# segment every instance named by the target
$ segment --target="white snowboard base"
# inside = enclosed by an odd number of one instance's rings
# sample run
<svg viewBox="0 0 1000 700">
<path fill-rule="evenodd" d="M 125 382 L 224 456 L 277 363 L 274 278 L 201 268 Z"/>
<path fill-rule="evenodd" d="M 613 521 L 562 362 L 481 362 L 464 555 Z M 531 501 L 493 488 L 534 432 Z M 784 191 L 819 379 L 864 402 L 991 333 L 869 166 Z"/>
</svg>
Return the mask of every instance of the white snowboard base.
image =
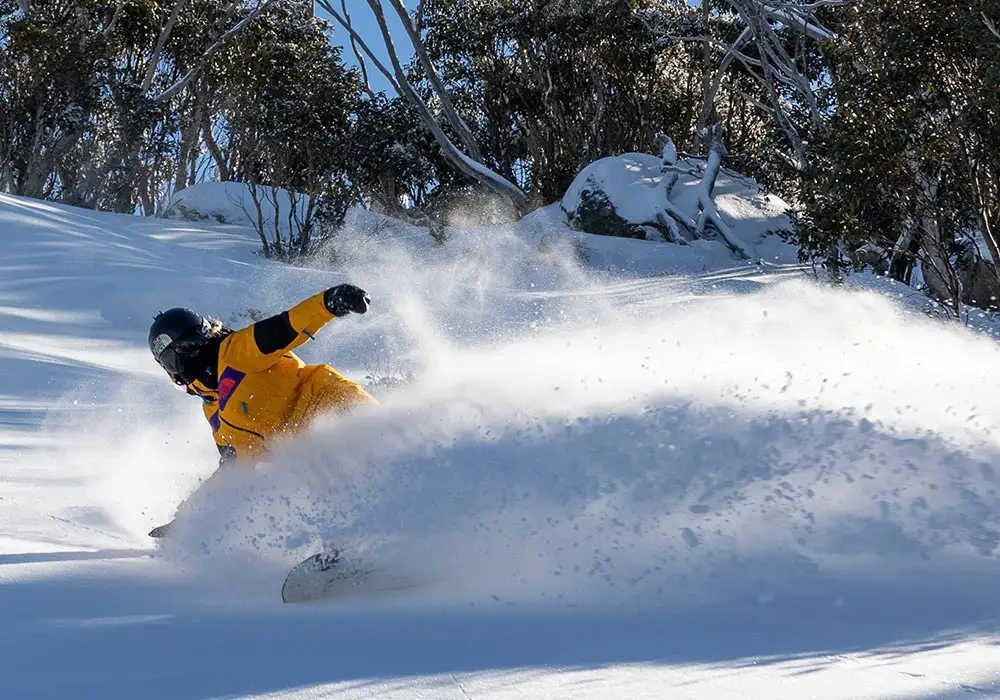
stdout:
<svg viewBox="0 0 1000 700">
<path fill-rule="evenodd" d="M 415 579 L 360 562 L 341 559 L 332 563 L 328 554 L 320 553 L 309 557 L 292 568 L 286 577 L 282 587 L 282 600 L 286 603 L 300 603 L 324 599 L 377 597 L 382 594 L 414 588 L 418 585 Z"/>
</svg>

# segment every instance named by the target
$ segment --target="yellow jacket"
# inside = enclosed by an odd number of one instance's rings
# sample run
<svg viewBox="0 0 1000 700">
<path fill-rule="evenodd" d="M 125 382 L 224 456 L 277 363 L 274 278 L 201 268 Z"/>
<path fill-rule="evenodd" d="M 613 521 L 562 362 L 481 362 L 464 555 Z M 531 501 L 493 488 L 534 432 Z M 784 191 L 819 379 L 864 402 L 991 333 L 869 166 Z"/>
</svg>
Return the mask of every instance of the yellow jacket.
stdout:
<svg viewBox="0 0 1000 700">
<path fill-rule="evenodd" d="M 312 338 L 327 323 L 336 317 L 327 310 L 321 293 L 304 301 L 288 311 L 230 334 L 220 343 L 217 367 L 218 388 L 214 390 L 197 381 L 188 387 L 204 401 L 204 413 L 212 428 L 215 441 L 224 455 L 233 451 L 238 459 L 257 457 L 265 453 L 272 439 L 293 434 L 305 428 L 317 415 L 365 404 L 378 403 L 360 385 L 344 377 L 327 365 L 307 365 L 291 351 Z"/>
</svg>

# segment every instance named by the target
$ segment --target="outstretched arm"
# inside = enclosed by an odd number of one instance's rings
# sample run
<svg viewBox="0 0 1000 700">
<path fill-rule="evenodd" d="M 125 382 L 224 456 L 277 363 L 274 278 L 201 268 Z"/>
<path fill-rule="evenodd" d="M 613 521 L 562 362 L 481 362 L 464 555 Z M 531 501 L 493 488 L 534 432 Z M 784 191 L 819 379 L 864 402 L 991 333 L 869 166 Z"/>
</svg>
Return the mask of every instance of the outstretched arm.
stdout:
<svg viewBox="0 0 1000 700">
<path fill-rule="evenodd" d="M 345 284 L 331 288 L 304 301 L 285 312 L 258 322 L 229 336 L 222 344 L 219 356 L 225 356 L 226 362 L 244 371 L 259 371 L 272 365 L 285 354 L 312 340 L 322 327 L 334 318 L 352 313 L 366 313 L 370 300 L 367 292 L 353 285 Z"/>
</svg>

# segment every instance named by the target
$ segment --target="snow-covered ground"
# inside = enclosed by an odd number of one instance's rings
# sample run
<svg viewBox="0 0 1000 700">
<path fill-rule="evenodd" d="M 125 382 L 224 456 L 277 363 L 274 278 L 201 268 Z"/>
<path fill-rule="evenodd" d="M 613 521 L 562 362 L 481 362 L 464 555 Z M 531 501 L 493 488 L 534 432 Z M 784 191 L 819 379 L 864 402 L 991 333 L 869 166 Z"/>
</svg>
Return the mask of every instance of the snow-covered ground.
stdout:
<svg viewBox="0 0 1000 700">
<path fill-rule="evenodd" d="M 452 232 L 447 246 L 436 246 L 416 229 L 386 229 L 360 216 L 335 245 L 344 270 L 295 269 L 259 259 L 253 232 L 237 226 L 109 215 L 0 195 L 0 698 L 200 698 L 213 697 L 324 698 L 959 698 L 1000 696 L 999 572 L 1000 518 L 1000 352 L 989 338 L 929 319 L 886 293 L 822 289 L 793 266 L 743 265 L 646 277 L 610 275 L 541 212 L 512 230 Z M 155 310 L 184 304 L 240 325 L 256 310 L 269 315 L 346 278 L 367 287 L 375 300 L 370 315 L 336 321 L 302 352 L 358 378 L 413 374 L 407 386 L 382 396 L 383 406 L 318 426 L 251 473 L 235 474 L 196 502 L 175 539 L 157 548 L 145 536 L 215 465 L 214 449 L 195 400 L 173 389 L 147 354 L 144 335 Z M 284 570 L 327 539 L 426 582 L 421 588 L 378 599 L 358 596 L 335 605 L 282 606 L 277 596 Z M 656 243 L 624 240 L 639 261 Z"/>
</svg>

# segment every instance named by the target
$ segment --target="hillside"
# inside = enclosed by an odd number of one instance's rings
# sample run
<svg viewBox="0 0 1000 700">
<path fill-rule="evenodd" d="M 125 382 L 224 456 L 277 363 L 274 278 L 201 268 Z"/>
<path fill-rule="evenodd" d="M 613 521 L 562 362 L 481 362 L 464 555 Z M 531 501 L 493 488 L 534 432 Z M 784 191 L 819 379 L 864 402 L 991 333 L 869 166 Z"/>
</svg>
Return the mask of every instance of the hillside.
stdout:
<svg viewBox="0 0 1000 700">
<path fill-rule="evenodd" d="M 1 697 L 203 698 L 208 697 L 337 698 L 956 698 L 998 696 L 1000 496 L 998 481 L 1000 354 L 992 340 L 915 312 L 890 294 L 822 287 L 792 266 L 745 264 L 653 276 L 578 261 L 577 249 L 538 214 L 511 228 L 454 232 L 446 246 L 426 245 L 419 229 L 371 229 L 361 218 L 344 236 L 337 270 L 284 266 L 258 257 L 255 233 L 239 225 L 119 216 L 0 194 L 0 465 Z M 375 301 L 368 316 L 337 320 L 302 351 L 307 361 L 328 361 L 353 378 L 410 377 L 400 389 L 379 394 L 382 407 L 321 424 L 250 473 L 234 474 L 196 502 L 176 537 L 157 548 L 146 536 L 215 465 L 215 451 L 196 401 L 173 388 L 146 351 L 146 329 L 156 310 L 184 304 L 239 326 L 347 279 L 367 288 Z M 420 574 L 425 586 L 387 599 L 354 598 L 337 605 L 282 606 L 276 592 L 286 568 L 329 539 L 389 568 Z M 656 243 L 621 240 L 636 251 Z"/>
</svg>

